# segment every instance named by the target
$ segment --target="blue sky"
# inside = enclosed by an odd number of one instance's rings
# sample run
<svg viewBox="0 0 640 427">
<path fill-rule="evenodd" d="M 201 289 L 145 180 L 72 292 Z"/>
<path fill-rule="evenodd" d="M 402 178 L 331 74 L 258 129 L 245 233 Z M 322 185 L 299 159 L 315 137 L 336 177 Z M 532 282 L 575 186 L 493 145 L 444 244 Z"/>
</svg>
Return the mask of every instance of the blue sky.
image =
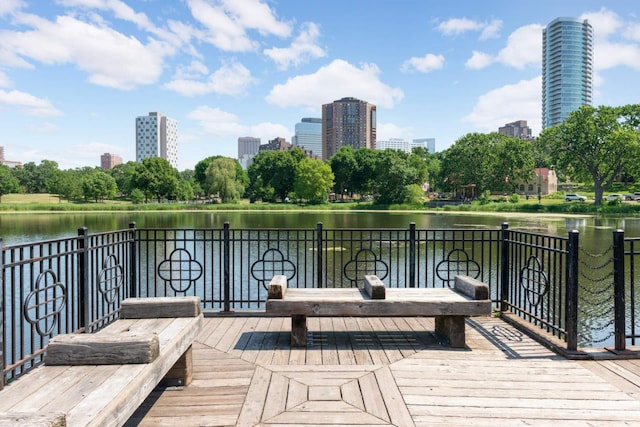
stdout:
<svg viewBox="0 0 640 427">
<path fill-rule="evenodd" d="M 23 162 L 57 161 L 61 169 L 99 165 L 100 154 L 108 152 L 122 156 L 124 161 L 135 160 L 135 117 L 158 111 L 179 121 L 179 170 L 191 168 L 200 160 L 211 155 L 237 156 L 237 137 L 254 136 L 267 140 L 280 136 L 290 141 L 296 123 L 303 117 L 320 117 L 322 104 L 350 95 L 378 105 L 378 139 L 436 138 L 436 151 L 444 150 L 466 133 L 496 131 L 498 127 L 514 120 L 527 120 L 537 136 L 541 126 L 541 29 L 557 17 L 587 18 L 593 24 L 595 40 L 595 105 L 620 105 L 640 102 L 640 12 L 637 1 L 623 0 L 451 1 L 377 0 L 0 0 L 0 123 L 5 159 Z"/>
</svg>

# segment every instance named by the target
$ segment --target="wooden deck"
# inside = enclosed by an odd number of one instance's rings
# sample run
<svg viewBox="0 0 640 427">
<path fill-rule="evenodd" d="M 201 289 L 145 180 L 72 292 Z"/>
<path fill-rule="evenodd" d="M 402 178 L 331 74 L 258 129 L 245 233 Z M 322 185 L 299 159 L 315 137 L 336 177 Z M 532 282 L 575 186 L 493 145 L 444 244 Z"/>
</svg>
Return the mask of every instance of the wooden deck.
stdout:
<svg viewBox="0 0 640 427">
<path fill-rule="evenodd" d="M 181 389 L 156 389 L 128 422 L 128 426 L 359 426 L 511 426 L 538 425 L 569 426 L 601 426 L 640 425 L 640 360 L 573 361 L 562 359 L 498 318 L 475 318 L 467 322 L 467 349 L 453 349 L 441 345 L 433 335 L 433 318 L 309 318 L 310 339 L 306 348 L 290 348 L 289 317 L 205 317 L 201 333 L 194 345 L 194 375 L 192 384 Z"/>
</svg>

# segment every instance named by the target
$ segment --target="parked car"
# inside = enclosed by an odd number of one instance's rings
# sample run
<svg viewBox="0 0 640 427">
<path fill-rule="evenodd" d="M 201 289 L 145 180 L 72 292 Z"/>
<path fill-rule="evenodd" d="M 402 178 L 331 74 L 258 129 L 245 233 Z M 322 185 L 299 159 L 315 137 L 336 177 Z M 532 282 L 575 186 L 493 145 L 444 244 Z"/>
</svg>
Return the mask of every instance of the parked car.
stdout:
<svg viewBox="0 0 640 427">
<path fill-rule="evenodd" d="M 625 195 L 625 199 L 627 200 L 636 201 L 640 201 L 640 192 L 636 192 L 632 194 Z"/>
<path fill-rule="evenodd" d="M 627 198 L 621 194 L 612 194 L 604 197 L 605 200 L 608 201 L 614 201 L 619 199 L 620 200 L 624 200 Z"/>
<path fill-rule="evenodd" d="M 579 201 L 583 202 L 587 200 L 587 198 L 588 197 L 577 194 L 566 194 L 565 197 L 564 201 Z"/>
</svg>

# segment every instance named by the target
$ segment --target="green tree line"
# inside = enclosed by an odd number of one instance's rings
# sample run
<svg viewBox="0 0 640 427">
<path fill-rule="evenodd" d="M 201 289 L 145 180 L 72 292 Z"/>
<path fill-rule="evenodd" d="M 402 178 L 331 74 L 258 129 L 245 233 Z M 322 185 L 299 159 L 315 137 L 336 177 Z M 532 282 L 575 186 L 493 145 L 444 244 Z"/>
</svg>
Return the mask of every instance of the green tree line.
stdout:
<svg viewBox="0 0 640 427">
<path fill-rule="evenodd" d="M 236 202 L 243 198 L 264 202 L 292 201 L 311 204 L 322 203 L 330 199 L 365 198 L 381 205 L 401 204 L 420 205 L 427 189 L 457 194 L 472 186 L 478 196 L 486 192 L 516 192 L 519 186 L 533 179 L 535 167 L 550 167 L 562 178 L 594 185 L 596 204 L 601 204 L 603 194 L 617 181 L 631 182 L 640 177 L 640 104 L 617 107 L 582 107 L 558 125 L 544 130 L 536 140 L 523 140 L 496 133 L 469 133 L 460 138 L 445 151 L 430 154 L 425 148 L 415 148 L 412 153 L 395 150 L 354 149 L 349 146 L 341 147 L 331 159 L 324 161 L 307 157 L 299 147 L 283 151 L 260 151 L 246 172 L 235 159 L 219 156 L 208 157 L 198 162 L 193 170 L 178 171 L 162 158 L 149 158 L 139 163 L 130 161 L 107 171 L 89 167 L 61 171 L 55 161 L 43 160 L 39 165 L 32 162 L 14 168 L 0 165 L 0 196 L 11 193 L 54 193 L 64 200 L 100 202 L 121 197 L 136 203 L 171 201 L 216 200 L 226 203 Z"/>
</svg>

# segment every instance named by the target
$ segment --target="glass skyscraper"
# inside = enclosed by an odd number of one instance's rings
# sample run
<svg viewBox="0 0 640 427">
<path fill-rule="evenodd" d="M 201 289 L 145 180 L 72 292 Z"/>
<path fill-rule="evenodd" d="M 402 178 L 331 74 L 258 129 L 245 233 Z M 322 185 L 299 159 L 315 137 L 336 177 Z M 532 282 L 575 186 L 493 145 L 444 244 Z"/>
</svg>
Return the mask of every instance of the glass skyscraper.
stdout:
<svg viewBox="0 0 640 427">
<path fill-rule="evenodd" d="M 582 21 L 570 18 L 556 18 L 543 31 L 542 85 L 542 129 L 559 124 L 573 111 L 584 105 L 592 105 L 593 59 L 593 32 L 592 27 L 587 20 Z"/>
</svg>

